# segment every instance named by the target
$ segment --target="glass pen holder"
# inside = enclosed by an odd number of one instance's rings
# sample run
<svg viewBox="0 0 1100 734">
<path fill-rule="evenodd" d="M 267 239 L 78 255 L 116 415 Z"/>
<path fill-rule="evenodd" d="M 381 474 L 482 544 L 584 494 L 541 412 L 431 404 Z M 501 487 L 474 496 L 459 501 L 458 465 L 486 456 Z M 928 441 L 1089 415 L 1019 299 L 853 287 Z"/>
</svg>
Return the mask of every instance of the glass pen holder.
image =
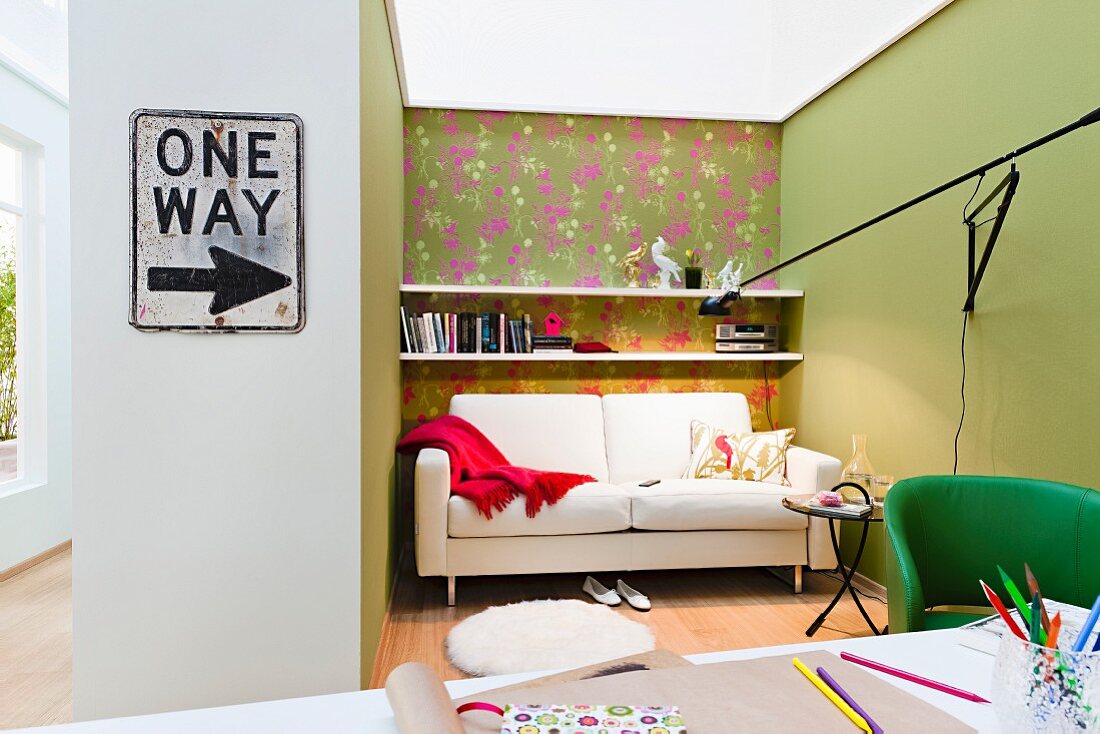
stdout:
<svg viewBox="0 0 1100 734">
<path fill-rule="evenodd" d="M 1087 732 L 1100 730 L 1100 652 L 1075 652 L 1051 649 L 1024 641 L 1006 632 L 1001 641 L 994 665 L 992 688 L 992 704 L 998 721 L 1005 732 Z"/>
</svg>

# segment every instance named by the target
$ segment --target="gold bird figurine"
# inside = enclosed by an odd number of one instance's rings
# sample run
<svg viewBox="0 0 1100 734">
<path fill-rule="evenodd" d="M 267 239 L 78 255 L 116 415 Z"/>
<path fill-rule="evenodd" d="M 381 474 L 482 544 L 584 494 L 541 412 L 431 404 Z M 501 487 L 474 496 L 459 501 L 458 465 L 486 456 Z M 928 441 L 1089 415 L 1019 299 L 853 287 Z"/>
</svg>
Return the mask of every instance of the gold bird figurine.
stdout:
<svg viewBox="0 0 1100 734">
<path fill-rule="evenodd" d="M 618 266 L 622 271 L 627 287 L 634 288 L 640 287 L 640 283 L 639 278 L 641 270 L 638 264 L 646 254 L 648 247 L 644 242 L 637 249 L 630 252 L 620 260 Z"/>
</svg>

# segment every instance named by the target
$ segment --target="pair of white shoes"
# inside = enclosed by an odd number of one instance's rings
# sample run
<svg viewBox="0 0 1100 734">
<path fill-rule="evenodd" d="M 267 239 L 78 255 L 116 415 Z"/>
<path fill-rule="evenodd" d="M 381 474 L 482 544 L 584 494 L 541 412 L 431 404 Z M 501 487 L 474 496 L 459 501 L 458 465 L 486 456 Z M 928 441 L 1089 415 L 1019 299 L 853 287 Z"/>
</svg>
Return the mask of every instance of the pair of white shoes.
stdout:
<svg viewBox="0 0 1100 734">
<path fill-rule="evenodd" d="M 629 605 L 640 611 L 648 611 L 652 608 L 649 598 L 627 585 L 621 579 L 616 582 L 616 589 L 612 590 L 605 587 L 589 575 L 582 586 L 582 590 L 598 602 L 610 606 L 618 606 L 624 598 Z"/>
</svg>

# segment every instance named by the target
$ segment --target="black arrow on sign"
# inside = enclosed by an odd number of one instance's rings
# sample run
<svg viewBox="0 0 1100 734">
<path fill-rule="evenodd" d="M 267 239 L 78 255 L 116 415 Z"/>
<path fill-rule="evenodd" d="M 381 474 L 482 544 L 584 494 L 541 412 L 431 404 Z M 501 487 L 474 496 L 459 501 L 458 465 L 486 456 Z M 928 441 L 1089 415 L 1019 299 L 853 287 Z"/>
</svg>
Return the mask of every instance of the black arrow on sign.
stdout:
<svg viewBox="0 0 1100 734">
<path fill-rule="evenodd" d="M 292 281 L 291 277 L 217 246 L 211 246 L 208 252 L 214 264 L 213 268 L 156 267 L 148 268 L 148 290 L 153 291 L 198 292 L 214 292 L 209 308 L 209 313 L 213 315 L 221 313 L 289 286 Z"/>
</svg>

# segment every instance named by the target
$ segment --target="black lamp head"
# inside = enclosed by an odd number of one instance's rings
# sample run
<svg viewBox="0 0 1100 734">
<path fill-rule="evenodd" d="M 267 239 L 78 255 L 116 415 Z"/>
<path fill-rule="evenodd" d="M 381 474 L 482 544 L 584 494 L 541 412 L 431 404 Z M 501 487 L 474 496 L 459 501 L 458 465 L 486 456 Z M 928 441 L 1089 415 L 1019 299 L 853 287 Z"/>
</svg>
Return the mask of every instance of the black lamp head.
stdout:
<svg viewBox="0 0 1100 734">
<path fill-rule="evenodd" d="M 740 299 L 740 289 L 733 289 L 722 295 L 717 297 L 708 297 L 701 302 L 698 312 L 698 316 L 729 316 L 731 313 L 729 306 L 735 301 Z"/>
</svg>

